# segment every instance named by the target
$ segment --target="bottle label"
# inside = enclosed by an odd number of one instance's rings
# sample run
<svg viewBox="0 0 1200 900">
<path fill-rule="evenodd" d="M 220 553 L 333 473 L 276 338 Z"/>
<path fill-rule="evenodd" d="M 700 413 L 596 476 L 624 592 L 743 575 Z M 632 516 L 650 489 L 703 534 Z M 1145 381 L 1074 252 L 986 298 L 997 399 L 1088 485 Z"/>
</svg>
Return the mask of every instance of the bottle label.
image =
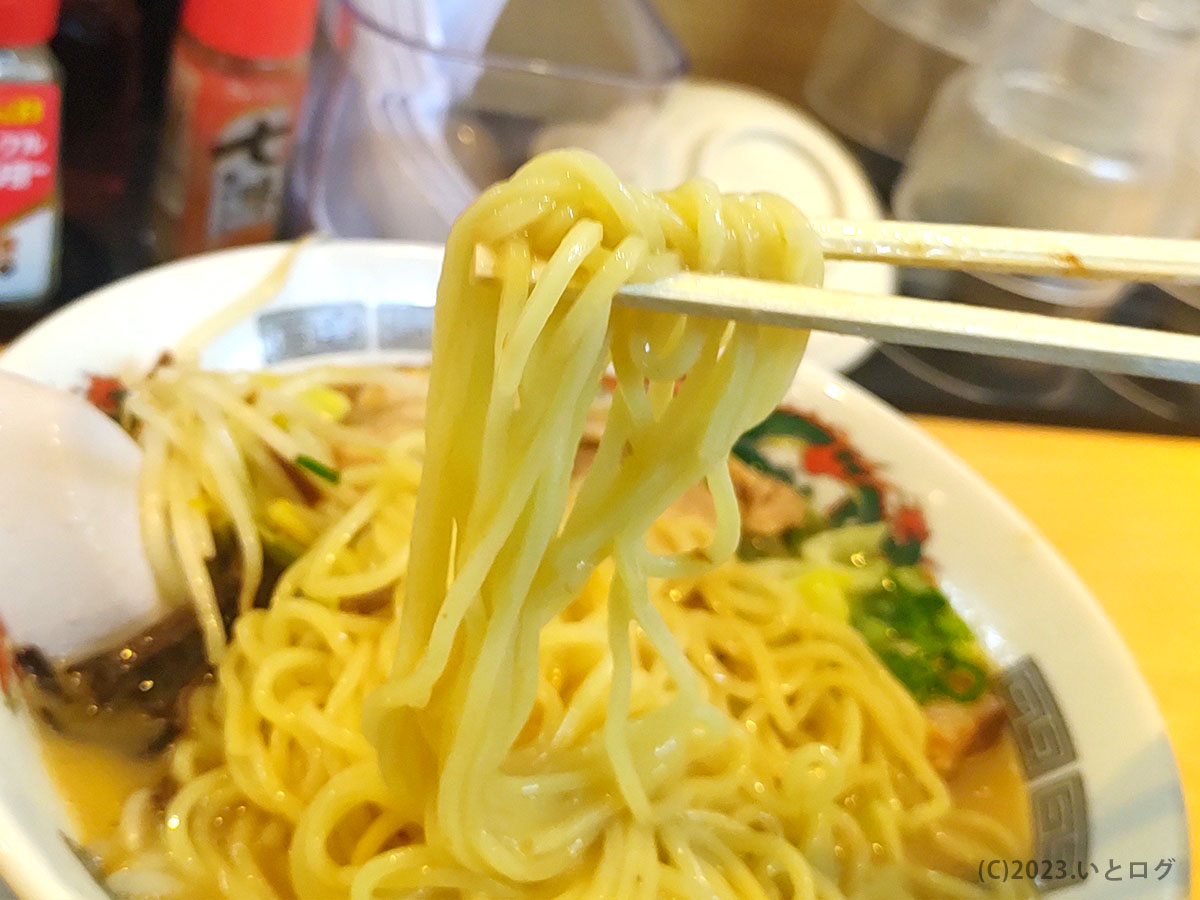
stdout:
<svg viewBox="0 0 1200 900">
<path fill-rule="evenodd" d="M 296 122 L 306 83 L 303 70 L 229 72 L 209 64 L 186 40 L 176 45 L 172 69 L 167 120 L 155 186 L 156 234 L 160 255 L 172 257 L 273 239 L 283 203 L 287 160 L 294 142 Z"/>
<path fill-rule="evenodd" d="M 44 295 L 50 288 L 57 253 L 57 179 L 60 103 L 59 87 L 51 83 L 0 84 L 0 302 L 32 300 Z"/>
<path fill-rule="evenodd" d="M 234 119 L 220 132 L 212 151 L 212 175 L 207 233 L 210 242 L 220 244 L 230 236 L 248 229 L 273 227 L 282 210 L 286 161 L 292 126 L 290 111 L 282 107 L 258 110 Z"/>
</svg>

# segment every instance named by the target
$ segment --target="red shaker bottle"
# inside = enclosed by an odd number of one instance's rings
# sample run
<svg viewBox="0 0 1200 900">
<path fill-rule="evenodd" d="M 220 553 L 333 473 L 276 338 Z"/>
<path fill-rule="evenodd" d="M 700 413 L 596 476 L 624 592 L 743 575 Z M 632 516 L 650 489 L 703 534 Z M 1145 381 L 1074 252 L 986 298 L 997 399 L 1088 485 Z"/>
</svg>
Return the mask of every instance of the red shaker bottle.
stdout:
<svg viewBox="0 0 1200 900">
<path fill-rule="evenodd" d="M 269 240 L 275 236 L 284 195 L 287 160 L 291 151 L 307 80 L 308 53 L 315 28 L 318 0 L 187 0 L 173 51 L 164 135 L 153 196 L 156 251 L 164 259 L 214 249 Z"/>
</svg>

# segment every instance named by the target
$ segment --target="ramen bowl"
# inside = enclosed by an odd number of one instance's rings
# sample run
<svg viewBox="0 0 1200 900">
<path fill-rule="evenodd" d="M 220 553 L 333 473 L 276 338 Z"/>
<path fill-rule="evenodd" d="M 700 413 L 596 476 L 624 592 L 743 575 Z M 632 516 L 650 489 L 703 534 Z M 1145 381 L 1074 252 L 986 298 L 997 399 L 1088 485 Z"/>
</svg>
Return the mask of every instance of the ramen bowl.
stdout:
<svg viewBox="0 0 1200 900">
<path fill-rule="evenodd" d="M 1020 515 L 976 475 L 899 413 L 837 375 L 806 361 L 787 400 L 793 407 L 836 431 L 924 513 L 931 535 L 925 549 L 936 565 L 941 585 L 1003 672 L 999 680 L 1029 796 L 1034 851 L 1029 860 L 979 860 L 980 878 L 1036 877 L 1042 891 L 1069 900 L 1175 900 L 1186 895 L 1189 875 L 1186 822 L 1179 778 L 1161 718 L 1129 654 L 1085 587 L 1061 559 Z M 298 366 L 319 361 L 420 361 L 428 356 L 441 249 L 428 244 L 334 241 L 303 247 L 280 294 L 208 346 L 202 364 L 219 369 Z M 281 244 L 208 255 L 160 267 L 92 294 L 52 316 L 0 355 L 0 368 L 67 390 L 83 390 L 90 375 L 148 367 L 192 326 L 257 284 L 289 251 Z M 0 773 L 0 876 L 17 895 L 32 900 L 100 900 L 109 896 L 78 844 L 78 832 L 46 766 L 9 656 L 1 664 L 0 743 L 6 750 Z M 1104 880 L 1110 863 L 1146 862 L 1153 873 L 1144 879 Z M 23 602 L 19 585 L 8 585 L 0 601 L 0 617 Z"/>
</svg>

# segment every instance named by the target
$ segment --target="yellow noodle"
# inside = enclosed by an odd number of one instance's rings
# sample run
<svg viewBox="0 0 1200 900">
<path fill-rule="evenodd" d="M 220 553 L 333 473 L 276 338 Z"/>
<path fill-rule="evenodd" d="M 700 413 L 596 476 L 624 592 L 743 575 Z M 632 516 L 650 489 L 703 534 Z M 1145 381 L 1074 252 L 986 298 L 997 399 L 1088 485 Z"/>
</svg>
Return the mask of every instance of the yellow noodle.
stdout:
<svg viewBox="0 0 1200 900">
<path fill-rule="evenodd" d="M 142 496 L 147 527 L 169 528 L 174 550 L 156 541 L 154 564 L 179 568 L 211 618 L 212 602 L 197 572 L 205 549 L 199 512 L 183 513 L 189 490 L 211 505 L 208 539 L 232 521 L 243 558 L 256 552 L 244 531 L 271 499 L 297 500 L 262 449 L 329 460 L 351 447 L 376 449 L 298 513 L 316 533 L 279 580 L 269 607 L 242 613 L 212 683 L 196 690 L 186 732 L 172 750 L 173 791 L 157 824 L 132 810 L 108 860 L 122 883 L 173 876 L 181 898 L 554 900 L 682 898 L 744 900 L 924 900 L 1016 895 L 1020 886 L 975 884 L 976 861 L 1020 851 L 1015 838 L 991 817 L 958 809 L 925 752 L 925 715 L 838 611 L 870 575 L 840 562 L 843 548 L 877 546 L 879 529 L 844 529 L 810 539 L 799 560 L 732 559 L 739 535 L 737 502 L 726 461 L 735 438 L 773 409 L 792 380 L 807 336 L 766 327 L 613 308 L 621 284 L 690 269 L 819 284 L 822 264 L 817 239 L 800 213 L 776 197 L 723 195 L 701 181 L 656 196 L 622 185 L 593 157 L 565 152 L 539 158 L 482 196 L 453 229 L 439 290 L 424 439 L 403 433 L 389 446 L 354 422 L 331 423 L 296 407 L 304 390 L 347 385 L 403 389 L 410 379 L 388 370 L 324 368 L 283 376 L 209 375 L 185 368 L 137 389 L 147 428 L 155 479 Z M 582 481 L 573 484 L 575 457 L 603 373 L 611 365 L 616 385 L 598 448 Z M 705 483 L 716 507 L 715 524 L 667 511 L 685 490 Z M 477 243 L 492 245 L 499 279 L 476 280 L 471 269 Z M 919 847 L 935 846 L 944 868 L 927 866 Z M 203 439 L 199 456 L 174 444 Z"/>
</svg>

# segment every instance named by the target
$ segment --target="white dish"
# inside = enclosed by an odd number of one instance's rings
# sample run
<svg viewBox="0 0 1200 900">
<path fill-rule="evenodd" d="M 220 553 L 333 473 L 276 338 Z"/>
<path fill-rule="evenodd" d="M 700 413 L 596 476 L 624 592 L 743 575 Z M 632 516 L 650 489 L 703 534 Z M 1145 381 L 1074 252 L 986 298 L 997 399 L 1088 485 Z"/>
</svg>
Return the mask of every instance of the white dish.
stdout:
<svg viewBox="0 0 1200 900">
<path fill-rule="evenodd" d="M 1037 858 L 1082 863 L 1088 879 L 1055 883 L 1061 900 L 1177 900 L 1188 893 L 1188 842 L 1181 788 L 1161 718 L 1127 651 L 1085 587 L 1033 528 L 985 483 L 910 422 L 850 382 L 806 362 L 789 399 L 840 430 L 867 457 L 884 465 L 888 480 L 923 508 L 933 534 L 927 548 L 940 570 L 944 588 L 1007 672 L 1007 695 L 1025 760 L 1038 833 Z M 323 355 L 374 357 L 419 354 L 427 341 L 440 249 L 434 246 L 379 242 L 330 242 L 304 250 L 283 293 L 253 319 L 214 344 L 204 361 L 215 367 L 245 367 L 311 360 Z M 0 356 L 0 367 L 59 387 L 80 388 L 90 374 L 148 365 L 187 328 L 261 279 L 285 250 L 275 245 L 204 256 L 156 269 L 104 289 L 66 308 L 30 332 Z M 7 751 L 0 772 L 0 875 L 27 900 L 103 900 L 104 895 L 62 837 L 72 830 L 39 761 L 29 724 L 13 701 L 0 705 L 0 745 Z M 1130 862 L 1148 862 L 1149 878 L 1105 882 L 1110 859 L 1128 876 Z M 1156 863 L 1172 858 L 1170 874 L 1157 881 Z M 21 600 L 10 590 L 0 605 Z"/>
</svg>

